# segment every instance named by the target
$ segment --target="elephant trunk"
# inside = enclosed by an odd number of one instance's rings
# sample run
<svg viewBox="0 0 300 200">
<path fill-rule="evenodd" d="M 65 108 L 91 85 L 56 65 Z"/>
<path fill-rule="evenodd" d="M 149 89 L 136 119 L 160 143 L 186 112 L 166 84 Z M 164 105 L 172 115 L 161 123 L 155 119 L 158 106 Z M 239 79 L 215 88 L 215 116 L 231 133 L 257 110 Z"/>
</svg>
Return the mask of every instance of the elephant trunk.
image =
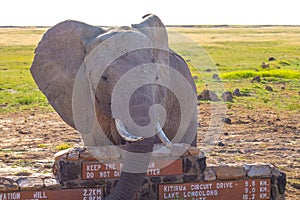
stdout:
<svg viewBox="0 0 300 200">
<path fill-rule="evenodd" d="M 126 152 L 124 156 L 125 160 L 124 161 L 120 179 L 110 195 L 105 200 L 132 200 L 135 196 L 142 185 L 144 180 L 149 163 L 150 159 L 150 155 L 146 153 L 150 153 L 153 149 L 154 143 L 154 136 L 135 143 L 126 142 Z M 127 168 L 132 168 L 133 165 L 135 169 L 139 169 L 138 172 L 133 172 Z"/>
<path fill-rule="evenodd" d="M 139 131 L 131 127 L 126 127 L 119 119 L 115 119 L 117 129 L 119 132 L 122 138 L 126 140 L 124 155 L 124 160 L 122 168 L 121 176 L 117 184 L 110 195 L 105 199 L 110 200 L 132 200 L 135 196 L 142 185 L 149 165 L 151 154 L 156 138 L 155 133 L 152 133 L 152 129 L 145 131 L 147 133 L 140 134 Z M 149 110 L 151 106 L 155 103 L 153 93 L 153 89 L 150 85 L 138 88 L 131 97 L 129 105 L 130 116 L 134 122 L 136 124 L 143 130 L 144 127 L 148 125 L 151 121 L 149 114 Z M 130 133 L 135 132 L 143 137 L 141 138 Z M 153 128 L 153 132 L 156 130 Z"/>
</svg>

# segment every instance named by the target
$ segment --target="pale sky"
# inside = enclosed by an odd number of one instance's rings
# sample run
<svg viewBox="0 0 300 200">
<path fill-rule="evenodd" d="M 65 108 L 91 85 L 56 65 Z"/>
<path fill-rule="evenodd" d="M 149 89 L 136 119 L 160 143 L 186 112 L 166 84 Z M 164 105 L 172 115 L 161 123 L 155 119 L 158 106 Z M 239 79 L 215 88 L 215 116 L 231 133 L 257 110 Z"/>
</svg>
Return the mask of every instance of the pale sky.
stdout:
<svg viewBox="0 0 300 200">
<path fill-rule="evenodd" d="M 11 25 L 18 26 L 34 26 L 41 25 L 52 26 L 67 19 L 71 19 L 81 21 L 93 25 L 130 25 L 133 23 L 138 23 L 143 15 L 150 13 L 158 15 L 166 25 L 172 25 L 218 24 L 241 25 L 300 25 L 300 10 L 299 1 L 295 0 L 83 0 L 79 1 L 73 0 L 1 0 L 0 5 L 0 26 L 7 26 Z"/>
</svg>

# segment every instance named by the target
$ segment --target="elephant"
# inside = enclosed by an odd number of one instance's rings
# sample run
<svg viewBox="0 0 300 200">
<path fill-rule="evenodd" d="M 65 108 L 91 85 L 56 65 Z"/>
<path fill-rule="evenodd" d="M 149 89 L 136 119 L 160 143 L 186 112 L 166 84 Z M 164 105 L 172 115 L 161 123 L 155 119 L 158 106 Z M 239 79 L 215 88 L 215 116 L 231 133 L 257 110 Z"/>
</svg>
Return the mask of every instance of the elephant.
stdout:
<svg viewBox="0 0 300 200">
<path fill-rule="evenodd" d="M 97 27 L 73 20 L 64 21 L 52 27 L 44 34 L 35 51 L 35 56 L 30 70 L 35 81 L 39 88 L 45 95 L 52 106 L 65 122 L 81 133 L 85 146 L 94 147 L 102 145 L 119 145 L 125 150 L 123 167 L 120 179 L 111 193 L 106 199 L 132 199 L 140 188 L 144 179 L 154 145 L 158 143 L 162 143 L 169 147 L 174 143 L 185 143 L 196 147 L 197 139 L 197 108 L 196 87 L 187 64 L 183 58 L 169 48 L 167 31 L 164 25 L 157 15 L 149 14 L 144 16 L 142 21 L 129 27 L 117 27 L 106 29 Z"/>
</svg>

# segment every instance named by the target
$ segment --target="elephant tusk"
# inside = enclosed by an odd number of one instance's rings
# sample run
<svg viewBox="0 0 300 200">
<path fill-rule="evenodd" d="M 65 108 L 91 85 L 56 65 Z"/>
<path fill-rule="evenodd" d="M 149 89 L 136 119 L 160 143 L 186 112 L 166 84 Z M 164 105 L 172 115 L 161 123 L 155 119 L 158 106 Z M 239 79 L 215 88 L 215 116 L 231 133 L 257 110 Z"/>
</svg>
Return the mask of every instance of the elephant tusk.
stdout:
<svg viewBox="0 0 300 200">
<path fill-rule="evenodd" d="M 156 127 L 158 132 L 158 136 L 162 142 L 164 144 L 168 147 L 171 147 L 172 146 L 172 142 L 168 139 L 166 135 L 162 129 L 159 123 L 157 123 Z"/>
<path fill-rule="evenodd" d="M 122 138 L 126 141 L 131 142 L 136 142 L 140 141 L 144 139 L 143 137 L 137 136 L 132 135 L 126 130 L 122 121 L 118 119 L 115 119 L 115 122 L 117 130 Z"/>
</svg>

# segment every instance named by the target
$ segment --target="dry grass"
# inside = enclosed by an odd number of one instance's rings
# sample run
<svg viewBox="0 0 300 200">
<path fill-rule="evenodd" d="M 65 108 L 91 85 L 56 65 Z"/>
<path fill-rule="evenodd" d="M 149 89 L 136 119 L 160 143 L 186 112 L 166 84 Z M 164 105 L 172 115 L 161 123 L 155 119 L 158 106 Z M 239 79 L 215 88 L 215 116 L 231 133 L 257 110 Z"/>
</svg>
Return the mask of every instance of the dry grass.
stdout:
<svg viewBox="0 0 300 200">
<path fill-rule="evenodd" d="M 191 39 L 195 42 L 205 46 L 220 46 L 224 43 L 229 42 L 264 42 L 281 41 L 285 43 L 285 44 L 300 45 L 300 41 L 299 37 L 300 29 L 299 27 L 285 27 L 278 26 L 274 27 L 250 28 L 177 28 L 171 27 L 173 28 L 168 28 L 168 30 L 182 33 Z"/>
<path fill-rule="evenodd" d="M 40 40 L 41 40 L 42 34 L 43 33 L 48 29 L 44 28 L 25 28 L 27 29 L 21 28 L 0 28 L 0 46 L 13 46 L 20 45 L 24 46 L 31 45 L 37 45 Z"/>
</svg>

